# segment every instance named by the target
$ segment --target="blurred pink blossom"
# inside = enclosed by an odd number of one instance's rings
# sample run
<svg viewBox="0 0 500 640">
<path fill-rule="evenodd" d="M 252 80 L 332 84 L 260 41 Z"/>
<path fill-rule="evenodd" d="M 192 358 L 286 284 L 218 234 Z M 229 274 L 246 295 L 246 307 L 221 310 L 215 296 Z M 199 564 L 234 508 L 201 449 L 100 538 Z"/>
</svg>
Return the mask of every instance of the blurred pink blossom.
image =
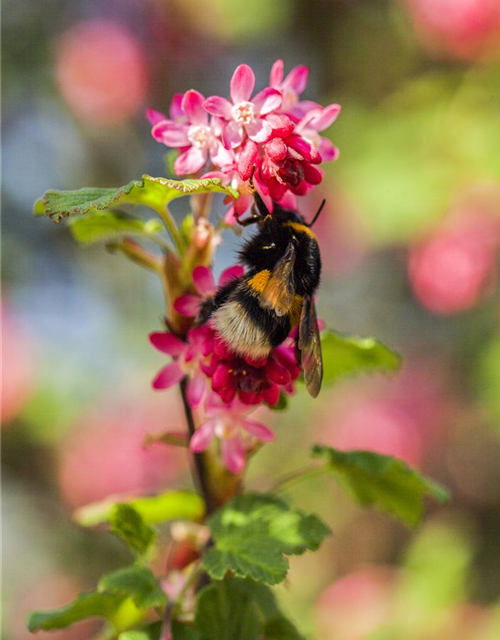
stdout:
<svg viewBox="0 0 500 640">
<path fill-rule="evenodd" d="M 341 578 L 328 587 L 320 596 L 316 605 L 316 616 L 320 637 L 324 640 L 365 640 L 382 625 L 391 619 L 391 599 L 397 577 L 396 571 L 388 567 L 378 566 L 368 566 Z"/>
<path fill-rule="evenodd" d="M 1 308 L 1 369 L 2 373 L 1 380 L 1 422 L 3 426 L 18 415 L 34 391 L 35 376 L 36 349 L 33 339 L 27 330 L 13 314 L 13 312 L 2 303 Z"/>
<path fill-rule="evenodd" d="M 55 70 L 57 82 L 63 97 L 78 117 L 86 121 L 103 125 L 121 122 L 135 115 L 144 103 L 147 90 L 147 66 L 144 52 L 141 44 L 132 32 L 115 23 L 102 20 L 87 20 L 79 22 L 65 31 L 57 45 Z"/>
<path fill-rule="evenodd" d="M 82 417 L 64 444 L 60 453 L 59 474 L 60 489 L 66 502 L 72 509 L 113 496 L 141 495 L 166 488 L 172 480 L 176 478 L 184 467 L 184 456 L 176 448 L 154 445 L 144 448 L 143 443 L 146 434 L 162 432 L 171 427 L 176 427 L 183 420 L 179 407 L 171 400 L 153 407 L 150 400 L 147 409 L 137 401 L 116 402 L 102 407 Z"/>
<path fill-rule="evenodd" d="M 478 301 L 494 277 L 496 253 L 500 239 L 500 220 L 477 211 L 451 217 L 429 238 L 412 249 L 409 258 L 409 277 L 414 293 L 422 304 L 431 311 L 444 315 L 462 312 L 472 308 Z"/>
<path fill-rule="evenodd" d="M 415 30 L 422 41 L 430 50 L 444 53 L 449 56 L 461 59 L 474 58 L 490 51 L 500 53 L 500 5 L 497 0 L 405 0 L 414 22 Z"/>
</svg>

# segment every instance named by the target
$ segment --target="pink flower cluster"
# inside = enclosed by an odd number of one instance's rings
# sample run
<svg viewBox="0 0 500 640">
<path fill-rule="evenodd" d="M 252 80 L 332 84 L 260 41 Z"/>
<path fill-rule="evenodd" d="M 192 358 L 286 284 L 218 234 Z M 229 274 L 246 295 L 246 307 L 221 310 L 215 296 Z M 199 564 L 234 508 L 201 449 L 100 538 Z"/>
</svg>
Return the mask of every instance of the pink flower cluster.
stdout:
<svg viewBox="0 0 500 640">
<path fill-rule="evenodd" d="M 190 446 L 193 451 L 200 451 L 209 446 L 215 437 L 220 441 L 223 459 L 230 472 L 240 473 L 244 466 L 245 454 L 254 444 L 255 439 L 266 443 L 275 437 L 269 429 L 249 418 L 248 414 L 264 403 L 273 408 L 279 401 L 281 394 L 291 395 L 294 391 L 294 381 L 300 376 L 300 368 L 296 360 L 293 336 L 271 352 L 268 356 L 256 362 L 231 353 L 209 324 L 189 329 L 185 341 L 169 332 L 157 332 L 150 334 L 150 341 L 155 348 L 171 357 L 173 361 L 159 371 L 153 382 L 153 388 L 158 390 L 170 388 L 187 377 L 187 398 L 191 408 L 200 412 L 205 418 L 192 439 Z M 185 294 L 175 300 L 174 306 L 178 312 L 187 317 L 195 317 L 203 300 L 215 292 L 215 283 L 212 273 L 208 268 L 200 266 L 193 270 L 193 281 L 197 294 Z M 242 266 L 236 265 L 222 272 L 219 285 L 227 283 L 230 279 L 242 275 Z"/>
<path fill-rule="evenodd" d="M 180 150 L 173 166 L 175 173 L 180 176 L 193 174 L 219 178 L 239 191 L 241 197 L 233 202 L 225 221 L 231 224 L 250 207 L 253 201 L 248 188 L 248 181 L 254 170 L 254 183 L 271 211 L 274 201 L 296 209 L 295 196 L 300 196 L 321 182 L 323 175 L 318 166 L 324 161 L 332 161 L 338 157 L 338 150 L 329 140 L 319 134 L 334 122 L 341 109 L 337 103 L 324 107 L 312 101 L 299 100 L 308 80 L 308 68 L 302 65 L 296 67 L 284 78 L 283 60 L 278 60 L 272 67 L 269 86 L 254 95 L 255 76 L 249 65 L 241 64 L 233 74 L 230 85 L 230 100 L 220 96 L 205 97 L 195 89 L 174 96 L 168 117 L 149 108 L 147 115 L 152 125 L 152 135 L 158 142 Z"/>
</svg>

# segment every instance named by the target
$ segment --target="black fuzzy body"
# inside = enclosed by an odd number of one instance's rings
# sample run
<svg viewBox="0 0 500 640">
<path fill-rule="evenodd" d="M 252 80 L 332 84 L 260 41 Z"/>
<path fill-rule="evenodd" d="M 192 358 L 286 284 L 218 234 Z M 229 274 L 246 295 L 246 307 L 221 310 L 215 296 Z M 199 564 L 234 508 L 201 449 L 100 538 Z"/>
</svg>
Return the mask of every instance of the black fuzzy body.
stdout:
<svg viewBox="0 0 500 640">
<path fill-rule="evenodd" d="M 235 346 L 234 339 L 228 341 L 230 346 L 242 355 L 251 354 L 251 345 L 245 346 L 246 328 L 250 329 L 248 322 L 257 330 L 260 336 L 264 336 L 267 347 L 262 346 L 262 350 L 269 351 L 283 342 L 289 334 L 292 328 L 293 317 L 290 313 L 280 316 L 272 309 L 263 308 L 260 303 L 260 294 L 250 284 L 254 276 L 265 270 L 272 272 L 276 264 L 283 256 L 292 241 L 296 247 L 296 256 L 293 271 L 295 294 L 301 299 L 307 296 L 313 296 L 320 284 L 321 266 L 320 252 L 317 241 L 306 225 L 301 215 L 294 211 L 284 209 L 275 203 L 273 214 L 265 217 L 258 222 L 258 232 L 246 241 L 239 253 L 240 260 L 247 268 L 245 275 L 234 279 L 218 290 L 214 297 L 204 302 L 197 321 L 199 325 L 205 323 L 219 310 L 233 308 L 242 318 L 241 345 Z M 294 229 L 290 223 L 301 225 Z M 221 333 L 223 339 L 228 337 Z"/>
</svg>

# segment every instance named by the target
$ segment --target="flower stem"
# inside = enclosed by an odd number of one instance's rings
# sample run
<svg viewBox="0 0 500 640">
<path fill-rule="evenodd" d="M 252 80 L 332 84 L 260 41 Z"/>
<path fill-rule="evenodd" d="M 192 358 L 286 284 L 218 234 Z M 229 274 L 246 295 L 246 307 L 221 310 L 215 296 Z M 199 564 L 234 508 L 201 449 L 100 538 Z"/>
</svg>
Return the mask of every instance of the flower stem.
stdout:
<svg viewBox="0 0 500 640">
<path fill-rule="evenodd" d="M 167 205 L 154 208 L 162 220 L 179 253 L 182 253 L 183 247 L 181 237 L 179 231 L 171 214 L 169 210 Z"/>
<path fill-rule="evenodd" d="M 279 478 L 269 491 L 272 493 L 278 493 L 284 490 L 285 488 L 297 483 L 325 473 L 325 469 L 320 466 L 307 466 L 295 470 Z"/>
<path fill-rule="evenodd" d="M 210 486 L 206 462 L 203 453 L 193 453 L 193 459 L 194 463 L 193 478 L 196 486 L 205 503 L 206 515 L 210 515 L 217 507 L 217 503 L 215 497 L 212 493 Z M 195 429 L 194 419 L 191 408 L 187 399 L 187 380 L 185 377 L 180 383 L 180 390 L 190 438 L 194 435 Z"/>
</svg>

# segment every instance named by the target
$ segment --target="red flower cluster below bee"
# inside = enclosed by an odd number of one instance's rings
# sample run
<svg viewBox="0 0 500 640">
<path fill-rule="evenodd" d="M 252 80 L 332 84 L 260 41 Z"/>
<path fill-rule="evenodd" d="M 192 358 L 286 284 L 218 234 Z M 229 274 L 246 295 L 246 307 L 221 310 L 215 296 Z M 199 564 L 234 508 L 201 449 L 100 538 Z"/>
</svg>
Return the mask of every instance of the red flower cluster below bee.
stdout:
<svg viewBox="0 0 500 640">
<path fill-rule="evenodd" d="M 281 391 L 291 395 L 294 391 L 293 382 L 300 376 L 300 369 L 296 360 L 293 345 L 282 345 L 272 350 L 269 356 L 257 361 L 243 358 L 230 352 L 222 341 L 216 339 L 210 368 L 213 372 L 212 377 L 212 388 L 226 403 L 230 402 L 237 396 L 242 403 L 252 405 L 264 402 L 270 406 L 274 406 L 278 403 Z"/>
</svg>

